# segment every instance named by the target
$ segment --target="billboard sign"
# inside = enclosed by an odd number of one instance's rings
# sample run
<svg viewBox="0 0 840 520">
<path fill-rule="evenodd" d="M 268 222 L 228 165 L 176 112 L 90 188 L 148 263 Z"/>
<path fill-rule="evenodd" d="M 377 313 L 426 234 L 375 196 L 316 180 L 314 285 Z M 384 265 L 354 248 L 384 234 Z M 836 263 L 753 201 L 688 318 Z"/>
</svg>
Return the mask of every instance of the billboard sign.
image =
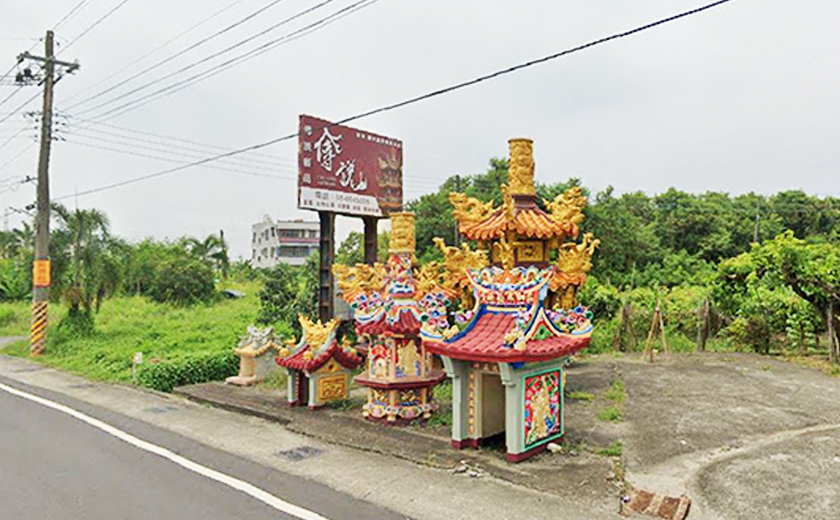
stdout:
<svg viewBox="0 0 840 520">
<path fill-rule="evenodd" d="M 402 211 L 402 141 L 352 128 L 334 124 L 311 116 L 301 115 L 299 130 L 299 153 L 298 208 L 361 216 L 386 216 L 391 213 Z"/>
</svg>

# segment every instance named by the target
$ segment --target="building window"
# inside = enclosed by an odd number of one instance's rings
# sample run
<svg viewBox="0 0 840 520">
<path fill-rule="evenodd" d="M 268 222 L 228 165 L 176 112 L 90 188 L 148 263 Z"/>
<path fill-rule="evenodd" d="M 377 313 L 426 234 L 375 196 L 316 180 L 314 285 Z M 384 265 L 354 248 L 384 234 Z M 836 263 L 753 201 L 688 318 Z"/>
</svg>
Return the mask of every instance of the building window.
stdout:
<svg viewBox="0 0 840 520">
<path fill-rule="evenodd" d="M 273 237 L 277 236 L 275 234 L 275 228 L 272 227 L 271 230 L 271 236 Z"/>
<path fill-rule="evenodd" d="M 293 258 L 305 258 L 314 250 L 306 246 L 280 245 L 277 250 L 280 257 Z"/>
<path fill-rule="evenodd" d="M 312 230 L 310 230 L 309 233 L 309 237 L 312 238 L 317 238 L 318 236 L 318 231 Z"/>
</svg>

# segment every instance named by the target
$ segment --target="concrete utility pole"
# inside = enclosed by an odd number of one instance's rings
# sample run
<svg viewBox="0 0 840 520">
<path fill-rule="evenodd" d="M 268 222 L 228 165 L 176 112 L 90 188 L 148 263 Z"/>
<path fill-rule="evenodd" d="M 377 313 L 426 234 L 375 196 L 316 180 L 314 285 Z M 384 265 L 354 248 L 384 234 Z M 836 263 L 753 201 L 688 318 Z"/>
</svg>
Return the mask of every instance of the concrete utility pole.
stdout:
<svg viewBox="0 0 840 520">
<path fill-rule="evenodd" d="M 35 250 L 33 269 L 33 313 L 31 327 L 31 341 L 30 354 L 36 357 L 45 351 L 45 338 L 48 321 L 49 289 L 51 280 L 51 269 L 49 251 L 49 236 L 50 205 L 48 171 L 52 138 L 53 91 L 55 80 L 56 67 L 63 67 L 67 73 L 72 73 L 80 67 L 77 63 L 62 62 L 55 59 L 54 52 L 54 36 L 52 31 L 48 30 L 45 39 L 45 57 L 34 56 L 26 52 L 19 56 L 19 61 L 26 59 L 42 63 L 43 71 L 42 81 L 44 89 L 41 123 L 40 150 L 37 181 L 37 204 Z"/>
</svg>

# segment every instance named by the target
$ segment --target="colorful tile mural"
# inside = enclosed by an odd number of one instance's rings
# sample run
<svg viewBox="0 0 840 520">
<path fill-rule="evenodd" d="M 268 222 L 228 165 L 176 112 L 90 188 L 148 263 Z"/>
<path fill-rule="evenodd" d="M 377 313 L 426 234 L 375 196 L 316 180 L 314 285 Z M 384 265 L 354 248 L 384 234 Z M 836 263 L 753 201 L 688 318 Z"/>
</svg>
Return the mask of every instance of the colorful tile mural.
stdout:
<svg viewBox="0 0 840 520">
<path fill-rule="evenodd" d="M 562 433 L 561 414 L 561 402 L 562 380 L 560 371 L 556 370 L 524 378 L 524 444 L 527 449 L 556 434 Z"/>
</svg>

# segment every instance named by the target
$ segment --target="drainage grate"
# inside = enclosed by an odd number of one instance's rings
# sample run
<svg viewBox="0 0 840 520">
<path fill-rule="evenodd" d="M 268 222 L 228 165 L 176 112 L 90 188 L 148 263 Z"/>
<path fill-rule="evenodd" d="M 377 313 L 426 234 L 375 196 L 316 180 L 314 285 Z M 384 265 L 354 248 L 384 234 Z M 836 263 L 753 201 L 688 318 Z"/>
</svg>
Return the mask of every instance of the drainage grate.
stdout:
<svg viewBox="0 0 840 520">
<path fill-rule="evenodd" d="M 166 405 L 162 406 L 149 408 L 142 410 L 145 412 L 156 414 L 162 414 L 167 413 L 178 410 L 178 408 L 173 406 Z"/>
<path fill-rule="evenodd" d="M 321 449 L 309 446 L 302 446 L 292 449 L 275 452 L 275 456 L 294 462 L 300 461 L 324 453 Z"/>
<path fill-rule="evenodd" d="M 34 372 L 44 370 L 44 367 L 25 367 L 27 368 L 22 368 L 13 370 L 14 373 L 23 373 Z"/>
<path fill-rule="evenodd" d="M 84 389 L 95 388 L 93 387 L 97 386 L 91 383 L 76 383 L 78 384 L 74 384 L 68 385 L 68 388 L 75 389 Z"/>
</svg>

